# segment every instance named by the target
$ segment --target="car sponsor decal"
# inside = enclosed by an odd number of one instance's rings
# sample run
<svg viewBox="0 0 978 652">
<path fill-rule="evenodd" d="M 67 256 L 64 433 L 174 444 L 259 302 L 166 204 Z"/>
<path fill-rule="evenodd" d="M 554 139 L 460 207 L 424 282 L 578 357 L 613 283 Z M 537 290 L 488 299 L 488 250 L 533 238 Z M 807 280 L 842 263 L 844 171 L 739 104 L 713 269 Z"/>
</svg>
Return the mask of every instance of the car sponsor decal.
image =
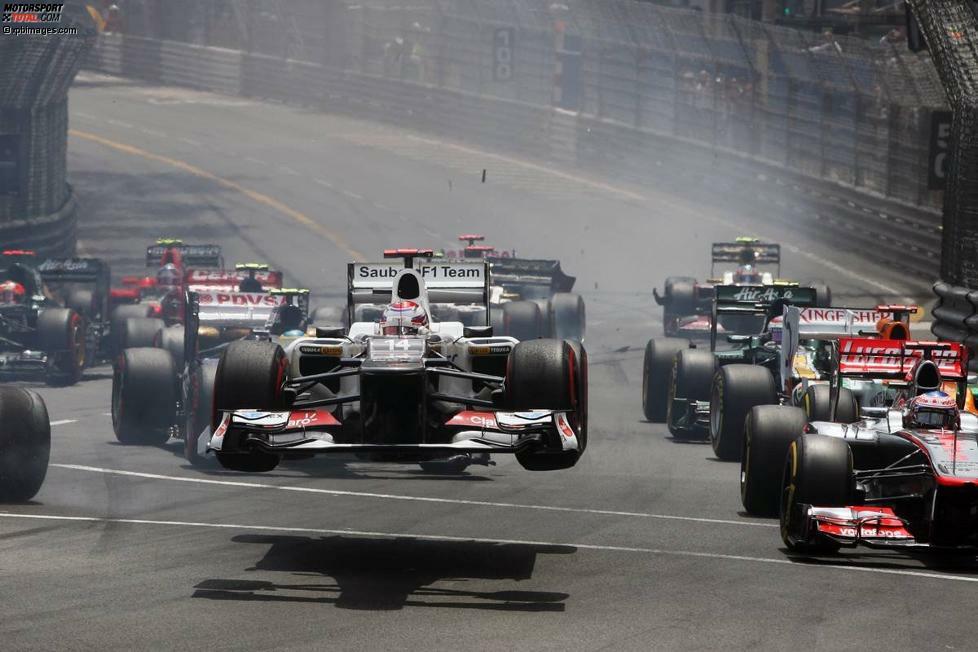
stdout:
<svg viewBox="0 0 978 652">
<path fill-rule="evenodd" d="M 448 420 L 445 425 L 455 427 L 488 429 L 496 429 L 498 426 L 494 413 L 489 412 L 467 411 L 463 411 L 458 413 Z"/>
<path fill-rule="evenodd" d="M 205 306 L 209 305 L 228 306 L 256 306 L 275 307 L 286 303 L 286 296 L 259 293 L 225 292 L 203 291 L 198 293 L 198 298 L 200 305 Z"/>
<path fill-rule="evenodd" d="M 233 413 L 232 424 L 242 425 L 254 428 L 274 429 L 283 427 L 288 421 L 291 412 L 278 412 L 258 411 L 240 410 Z"/>
<path fill-rule="evenodd" d="M 912 441 L 922 448 L 930 458 L 931 464 L 939 481 L 946 479 L 952 480 L 955 484 L 978 481 L 978 435 L 974 433 L 945 430 L 933 430 L 931 431 L 904 431 L 899 434 Z"/>
<path fill-rule="evenodd" d="M 906 342 L 898 340 L 885 340 L 866 338 L 842 338 L 839 347 L 839 371 L 843 374 L 891 374 L 910 373 L 917 361 L 923 357 L 923 351 L 913 346 L 941 346 L 931 351 L 931 358 L 937 365 L 942 375 L 948 377 L 960 377 L 962 373 L 962 362 L 964 358 L 964 349 L 962 344 L 948 342 L 942 343 Z"/>
<path fill-rule="evenodd" d="M 444 262 L 438 263 L 414 260 L 414 268 L 421 276 L 428 288 L 482 288 L 485 283 L 487 265 L 483 262 L 476 263 Z M 396 275 L 404 269 L 402 265 L 387 263 L 353 263 L 351 276 L 352 288 L 389 289 Z"/>
<path fill-rule="evenodd" d="M 812 507 L 810 514 L 816 525 L 818 531 L 833 536 L 850 539 L 886 539 L 906 542 L 914 540 L 912 534 L 904 527 L 903 523 L 889 507 L 877 507 L 854 506 L 843 508 L 826 508 Z"/>
<path fill-rule="evenodd" d="M 223 440 L 229 425 L 231 417 L 231 413 L 223 413 L 221 420 L 217 428 L 214 432 L 207 447 L 218 451 L 222 448 Z"/>
<path fill-rule="evenodd" d="M 561 437 L 562 450 L 578 450 L 579 446 L 577 437 L 565 414 L 561 412 L 554 415 L 554 422 Z"/>
<path fill-rule="evenodd" d="M 339 426 L 340 423 L 331 412 L 323 408 L 318 408 L 307 410 L 293 410 L 290 414 L 285 428 L 289 430 L 298 429 L 307 429 L 332 426 Z"/>
</svg>

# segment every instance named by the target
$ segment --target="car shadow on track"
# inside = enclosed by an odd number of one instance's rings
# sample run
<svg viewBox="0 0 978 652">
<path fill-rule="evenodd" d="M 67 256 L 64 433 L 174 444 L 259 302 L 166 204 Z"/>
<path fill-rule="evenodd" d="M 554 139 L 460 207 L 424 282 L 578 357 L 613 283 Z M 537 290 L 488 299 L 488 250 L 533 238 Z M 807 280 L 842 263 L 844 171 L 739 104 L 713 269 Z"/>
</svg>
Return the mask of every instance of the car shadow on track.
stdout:
<svg viewBox="0 0 978 652">
<path fill-rule="evenodd" d="M 263 557 L 248 571 L 281 572 L 304 578 L 299 581 L 284 583 L 254 580 L 208 579 L 195 586 L 193 597 L 216 600 L 319 603 L 346 609 L 388 611 L 402 609 L 406 606 L 527 612 L 563 612 L 567 593 L 514 590 L 484 591 L 455 587 L 460 583 L 483 580 L 527 581 L 532 575 L 539 554 L 575 554 L 574 546 L 517 544 L 468 541 L 434 541 L 406 537 L 382 538 L 352 536 L 330 536 L 322 538 L 257 535 L 240 535 L 232 538 L 233 542 L 271 546 Z M 319 582 L 309 577 L 330 576 L 334 582 Z M 447 588 L 432 586 L 440 582 L 451 582 Z"/>
</svg>

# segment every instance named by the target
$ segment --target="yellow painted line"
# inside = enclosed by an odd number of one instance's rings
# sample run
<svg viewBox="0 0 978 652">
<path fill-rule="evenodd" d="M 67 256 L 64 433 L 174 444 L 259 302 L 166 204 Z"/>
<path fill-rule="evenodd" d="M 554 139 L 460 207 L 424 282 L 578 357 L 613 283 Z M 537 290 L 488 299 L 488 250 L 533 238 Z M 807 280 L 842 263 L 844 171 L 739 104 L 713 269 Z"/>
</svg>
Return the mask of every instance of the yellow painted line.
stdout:
<svg viewBox="0 0 978 652">
<path fill-rule="evenodd" d="M 301 212 L 270 196 L 214 174 L 186 162 L 150 152 L 134 146 L 108 139 L 93 133 L 71 129 L 69 135 L 102 145 L 123 153 L 164 164 L 209 181 L 241 194 L 259 204 L 267 207 L 331 241 L 334 245 L 348 254 L 355 261 L 365 261 L 364 255 L 349 244 L 345 238 Z"/>
</svg>

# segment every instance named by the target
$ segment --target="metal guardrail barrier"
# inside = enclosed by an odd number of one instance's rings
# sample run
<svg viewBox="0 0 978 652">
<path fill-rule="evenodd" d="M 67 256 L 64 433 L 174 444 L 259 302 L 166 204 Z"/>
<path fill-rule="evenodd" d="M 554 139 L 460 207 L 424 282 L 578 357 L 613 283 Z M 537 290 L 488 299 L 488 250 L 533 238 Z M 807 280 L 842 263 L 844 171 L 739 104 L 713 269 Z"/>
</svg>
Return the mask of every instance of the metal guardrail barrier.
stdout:
<svg viewBox="0 0 978 652">
<path fill-rule="evenodd" d="M 43 216 L 26 219 L 6 221 L 0 224 L 0 242 L 4 249 L 30 249 L 36 251 L 40 257 L 66 257 L 75 255 L 78 206 L 70 185 L 67 189 L 68 199 L 59 210 Z"/>
</svg>

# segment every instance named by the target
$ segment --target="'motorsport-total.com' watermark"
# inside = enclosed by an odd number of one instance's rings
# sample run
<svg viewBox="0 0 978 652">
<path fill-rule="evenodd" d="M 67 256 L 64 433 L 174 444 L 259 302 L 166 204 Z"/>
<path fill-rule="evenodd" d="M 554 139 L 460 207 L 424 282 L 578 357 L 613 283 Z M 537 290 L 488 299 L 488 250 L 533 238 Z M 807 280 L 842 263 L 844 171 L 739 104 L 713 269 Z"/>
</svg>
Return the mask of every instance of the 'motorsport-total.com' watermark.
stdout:
<svg viewBox="0 0 978 652">
<path fill-rule="evenodd" d="M 0 19 L 3 34 L 22 35 L 72 35 L 78 32 L 77 27 L 55 27 L 50 25 L 61 22 L 64 3 L 4 3 Z"/>
</svg>

